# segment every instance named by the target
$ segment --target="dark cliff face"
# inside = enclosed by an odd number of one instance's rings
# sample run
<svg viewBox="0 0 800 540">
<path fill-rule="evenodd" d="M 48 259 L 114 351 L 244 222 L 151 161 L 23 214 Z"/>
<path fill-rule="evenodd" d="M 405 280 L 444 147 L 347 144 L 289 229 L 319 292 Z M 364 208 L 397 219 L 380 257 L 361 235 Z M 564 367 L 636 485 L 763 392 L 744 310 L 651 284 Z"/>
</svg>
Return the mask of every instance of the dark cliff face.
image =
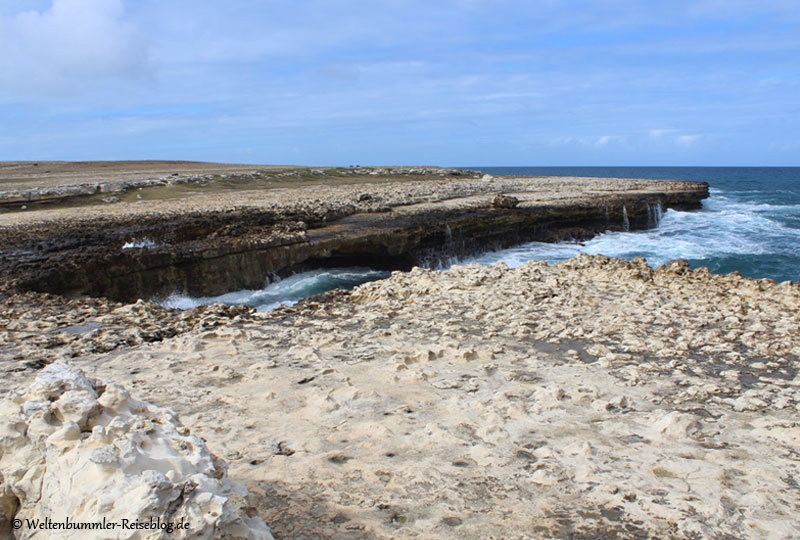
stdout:
<svg viewBox="0 0 800 540">
<path fill-rule="evenodd" d="M 21 231 L 17 242 L 3 250 L 0 270 L 11 290 L 30 290 L 60 294 L 101 296 L 120 301 L 163 296 L 178 291 L 197 296 L 215 296 L 232 290 L 262 287 L 269 275 L 305 267 L 357 263 L 385 269 L 404 269 L 438 257 L 459 256 L 529 241 L 585 240 L 601 231 L 648 228 L 655 225 L 658 208 L 697 209 L 708 195 L 707 186 L 698 185 L 686 190 L 633 196 L 612 196 L 565 205 L 545 204 L 500 208 L 490 206 L 465 209 L 435 205 L 418 212 L 381 211 L 303 220 L 253 210 L 151 219 L 135 219 L 60 228 Z"/>
</svg>

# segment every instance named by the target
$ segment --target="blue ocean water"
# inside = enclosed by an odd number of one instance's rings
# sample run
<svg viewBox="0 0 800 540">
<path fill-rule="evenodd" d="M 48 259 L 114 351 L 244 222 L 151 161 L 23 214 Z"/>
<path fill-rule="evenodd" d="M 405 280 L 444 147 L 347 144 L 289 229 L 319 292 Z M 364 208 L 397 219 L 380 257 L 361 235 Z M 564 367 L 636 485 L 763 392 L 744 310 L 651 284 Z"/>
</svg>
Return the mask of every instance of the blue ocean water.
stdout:
<svg viewBox="0 0 800 540">
<path fill-rule="evenodd" d="M 710 198 L 703 202 L 702 210 L 688 212 L 667 210 L 656 228 L 644 231 L 603 233 L 581 244 L 531 242 L 499 251 L 481 254 L 453 262 L 491 264 L 501 260 L 513 268 L 533 258 L 556 264 L 580 253 L 597 254 L 628 259 L 642 255 L 652 267 L 679 258 L 686 259 L 693 268 L 704 266 L 714 273 L 737 271 L 748 277 L 769 278 L 779 282 L 789 280 L 800 282 L 800 167 L 478 167 L 464 167 L 496 175 L 672 179 L 709 182 Z M 306 272 L 266 285 L 264 289 L 235 292 L 212 298 L 193 298 L 175 295 L 166 300 L 165 305 L 184 308 L 206 303 L 248 304 L 264 312 L 281 304 L 292 304 L 302 298 L 336 288 L 351 288 L 362 283 L 387 277 L 388 273 L 365 268 L 337 268 Z"/>
<path fill-rule="evenodd" d="M 707 182 L 710 187 L 710 198 L 704 201 L 702 210 L 687 212 L 667 210 L 657 228 L 651 230 L 600 234 L 582 245 L 530 243 L 474 258 L 474 262 L 490 264 L 502 259 L 511 267 L 534 258 L 559 263 L 581 252 L 630 259 L 637 256 L 643 256 L 651 266 L 657 266 L 678 258 L 686 259 L 693 268 L 704 266 L 714 273 L 738 271 L 744 276 L 773 279 L 778 282 L 788 280 L 800 282 L 800 167 L 505 167 L 501 168 L 479 167 L 483 172 L 498 175 L 544 176 L 573 176 L 691 180 Z"/>
</svg>

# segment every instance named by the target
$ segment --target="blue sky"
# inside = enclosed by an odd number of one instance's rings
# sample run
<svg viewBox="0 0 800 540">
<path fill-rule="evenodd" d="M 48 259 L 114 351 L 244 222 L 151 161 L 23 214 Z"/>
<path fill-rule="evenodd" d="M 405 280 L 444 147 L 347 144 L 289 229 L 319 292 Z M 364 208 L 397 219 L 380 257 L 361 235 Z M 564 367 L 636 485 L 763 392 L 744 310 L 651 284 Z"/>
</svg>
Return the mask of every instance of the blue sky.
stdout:
<svg viewBox="0 0 800 540">
<path fill-rule="evenodd" d="M 800 4 L 797 0 L 595 1 L 373 0 L 367 1 L 201 0 L 0 0 L 0 160 L 169 159 L 289 164 L 584 165 L 800 165 Z"/>
</svg>

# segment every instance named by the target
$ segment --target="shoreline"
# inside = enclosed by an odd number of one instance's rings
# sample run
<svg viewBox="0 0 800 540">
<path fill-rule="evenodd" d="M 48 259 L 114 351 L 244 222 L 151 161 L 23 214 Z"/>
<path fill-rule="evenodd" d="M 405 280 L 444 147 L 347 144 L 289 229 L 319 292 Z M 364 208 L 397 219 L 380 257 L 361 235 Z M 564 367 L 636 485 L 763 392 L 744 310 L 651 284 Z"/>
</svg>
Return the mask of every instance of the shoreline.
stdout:
<svg viewBox="0 0 800 540">
<path fill-rule="evenodd" d="M 213 296 L 236 290 L 261 286 L 268 275 L 310 266 L 363 264 L 367 261 L 380 261 L 386 269 L 409 269 L 431 255 L 457 256 L 533 240 L 585 239 L 604 230 L 640 229 L 655 226 L 654 217 L 661 208 L 696 209 L 708 195 L 708 184 L 694 182 L 556 177 L 531 178 L 497 177 L 462 170 L 409 168 L 349 169 L 345 171 L 313 169 L 308 181 L 305 169 L 292 176 L 241 175 L 232 181 L 203 183 L 190 193 L 168 192 L 175 186 L 142 188 L 140 199 L 55 209 L 33 209 L 0 214 L 0 271 L 11 290 L 98 296 L 127 301 L 179 292 L 197 296 Z M 284 187 L 288 176 L 294 187 Z"/>
<path fill-rule="evenodd" d="M 122 384 L 134 398 L 172 409 L 185 427 L 174 428 L 182 437 L 199 436 L 212 454 L 227 463 L 227 481 L 241 484 L 236 507 L 256 527 L 263 519 L 277 539 L 299 536 L 353 539 L 617 537 L 790 539 L 800 534 L 795 517 L 800 445 L 800 284 L 709 273 L 677 260 L 653 270 L 643 261 L 581 255 L 557 265 L 532 261 L 517 267 L 468 265 L 437 271 L 418 268 L 346 291 L 332 291 L 263 314 L 245 306 L 205 305 L 183 311 L 149 303 L 21 291 L 21 280 L 0 295 L 0 351 L 4 360 L 0 401 L 19 394 L 47 365 L 65 363 L 102 382 Z M 85 260 L 108 264 L 112 252 L 176 254 L 180 244 L 187 258 L 224 259 L 223 247 L 273 237 L 272 250 L 301 245 L 328 249 L 328 259 L 364 241 L 385 253 L 392 246 L 380 241 L 393 236 L 401 255 L 409 245 L 423 246 L 426 231 L 437 246 L 443 241 L 442 224 L 452 225 L 450 234 L 492 239 L 487 231 L 499 223 L 509 230 L 545 220 L 553 234 L 591 234 L 593 225 L 605 226 L 605 210 L 621 229 L 623 210 L 631 228 L 648 227 L 647 204 L 697 205 L 707 186 L 665 182 L 607 181 L 587 184 L 585 179 L 440 178 L 399 183 L 265 190 L 186 199 L 0 215 L 0 228 L 16 249 L 62 238 L 75 240 L 60 262 L 67 266 Z M 120 250 L 136 234 L 164 229 L 203 233 L 160 253 L 158 247 Z M 91 502 L 93 481 L 119 472 L 113 466 L 81 480 L 82 469 L 55 469 Z M 53 245 L 27 262 L 34 267 L 63 250 Z M 60 443 L 71 452 L 94 441 L 80 438 Z M 249 207 L 226 213 L 224 208 L 240 196 Z M 296 225 L 299 210 L 320 207 L 324 208 Z M 498 194 L 516 198 L 517 204 L 494 203 Z M 174 492 L 184 485 L 165 477 Z M 210 238 L 209 224 L 223 232 Z M 372 213 L 359 204 L 381 206 Z M 109 216 L 87 228 L 104 211 Z"/>
<path fill-rule="evenodd" d="M 227 462 L 230 479 L 247 485 L 250 505 L 280 539 L 302 532 L 317 537 L 365 538 L 608 537 L 713 538 L 722 533 L 741 538 L 791 538 L 797 535 L 792 483 L 800 474 L 793 452 L 800 450 L 796 416 L 800 408 L 800 285 L 694 271 L 679 261 L 654 270 L 643 262 L 581 256 L 556 266 L 532 261 L 519 267 L 455 266 L 446 272 L 417 269 L 347 291 L 335 291 L 263 314 L 242 306 L 203 306 L 182 312 L 148 304 L 90 303 L 37 294 L 8 310 L 2 335 L 4 355 L 22 369 L 7 370 L 0 387 L 5 395 L 31 380 L 43 364 L 65 361 L 97 379 L 121 383 L 137 398 L 174 409 L 191 433 L 206 440 L 210 451 Z"/>
</svg>

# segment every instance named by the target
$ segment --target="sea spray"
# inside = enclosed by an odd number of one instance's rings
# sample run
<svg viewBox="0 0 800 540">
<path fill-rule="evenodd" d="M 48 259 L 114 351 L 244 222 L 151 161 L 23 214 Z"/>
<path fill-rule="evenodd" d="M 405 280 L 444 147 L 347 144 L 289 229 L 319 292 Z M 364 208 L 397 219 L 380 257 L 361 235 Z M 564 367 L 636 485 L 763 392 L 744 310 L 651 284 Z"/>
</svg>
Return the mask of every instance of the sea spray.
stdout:
<svg viewBox="0 0 800 540">
<path fill-rule="evenodd" d="M 220 303 L 231 305 L 248 305 L 260 311 L 268 311 L 280 305 L 292 305 L 304 298 L 336 289 L 350 289 L 363 283 L 389 277 L 392 273 L 363 267 L 345 267 L 313 270 L 295 274 L 282 279 L 272 276 L 273 281 L 266 283 L 263 289 L 241 290 L 214 297 L 192 297 L 177 293 L 171 295 L 160 303 L 166 307 L 186 309 L 205 304 Z"/>
<path fill-rule="evenodd" d="M 154 248 L 159 246 L 159 244 L 147 237 L 144 237 L 140 239 L 134 238 L 124 243 L 121 248 L 123 250 L 138 248 Z"/>
<path fill-rule="evenodd" d="M 660 201 L 656 201 L 656 202 L 652 204 L 648 203 L 646 206 L 647 216 L 647 227 L 652 228 L 657 227 L 661 221 L 663 217 L 663 211 L 662 206 Z"/>
<path fill-rule="evenodd" d="M 793 212 L 800 216 L 800 206 L 792 205 L 780 209 L 780 220 L 774 216 L 779 210 L 770 205 L 736 202 L 721 191 L 712 191 L 711 198 L 705 202 L 703 211 L 664 211 L 660 203 L 654 206 L 652 213 L 657 225 L 651 229 L 633 232 L 608 232 L 598 235 L 582 244 L 532 242 L 475 257 L 468 261 L 483 264 L 492 264 L 502 259 L 512 268 L 533 259 L 543 260 L 549 263 L 559 263 L 580 253 L 597 254 L 628 259 L 639 256 L 644 257 L 652 267 L 680 258 L 688 260 L 693 267 L 706 266 L 714 273 L 723 273 L 736 270 L 750 277 L 770 277 L 778 281 L 791 280 L 800 281 L 795 265 L 788 264 L 799 259 L 795 246 L 800 245 L 800 229 L 788 226 Z"/>
<path fill-rule="evenodd" d="M 652 267 L 679 258 L 687 259 L 692 267 L 707 266 L 713 272 L 728 272 L 736 270 L 749 277 L 767 277 L 780 281 L 789 280 L 800 281 L 800 254 L 796 248 L 800 243 L 800 168 L 704 168 L 556 168 L 480 169 L 489 174 L 516 174 L 524 176 L 595 176 L 613 178 L 629 178 L 680 179 L 709 182 L 711 198 L 703 202 L 703 210 L 687 212 L 664 209 L 660 200 L 647 209 L 651 228 L 645 231 L 630 232 L 627 209 L 623 207 L 623 227 L 628 232 L 608 232 L 598 235 L 582 244 L 532 242 L 471 257 L 453 257 L 431 250 L 426 259 L 417 264 L 437 269 L 447 269 L 450 265 L 472 263 L 493 264 L 502 259 L 511 268 L 534 258 L 556 264 L 582 252 L 629 259 L 638 256 L 644 257 Z M 173 300 L 187 307 L 215 300 L 173 296 Z M 444 228 L 445 240 L 454 252 L 463 239 Z M 274 305 L 296 302 L 299 298 L 295 293 L 273 301 Z M 239 291 L 240 296 L 251 305 L 259 291 Z M 606 228 L 611 227 L 611 213 L 605 208 Z M 367 280 L 381 278 L 367 272 L 361 276 Z M 262 304 L 257 307 L 264 311 L 270 304 Z"/>
</svg>

